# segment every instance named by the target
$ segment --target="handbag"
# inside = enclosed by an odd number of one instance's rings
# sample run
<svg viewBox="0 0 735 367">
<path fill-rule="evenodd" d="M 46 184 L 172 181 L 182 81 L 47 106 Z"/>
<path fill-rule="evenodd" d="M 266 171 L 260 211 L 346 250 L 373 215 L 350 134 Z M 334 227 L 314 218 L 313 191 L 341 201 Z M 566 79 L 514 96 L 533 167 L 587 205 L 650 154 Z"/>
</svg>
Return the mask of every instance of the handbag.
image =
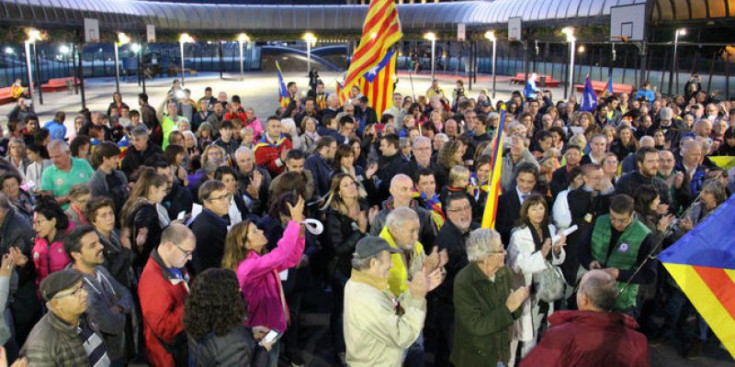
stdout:
<svg viewBox="0 0 735 367">
<path fill-rule="evenodd" d="M 564 277 L 559 267 L 548 264 L 547 268 L 539 272 L 533 274 L 533 283 L 536 290 L 536 296 L 543 301 L 549 303 L 559 300 L 563 298 L 566 284 Z"/>
</svg>

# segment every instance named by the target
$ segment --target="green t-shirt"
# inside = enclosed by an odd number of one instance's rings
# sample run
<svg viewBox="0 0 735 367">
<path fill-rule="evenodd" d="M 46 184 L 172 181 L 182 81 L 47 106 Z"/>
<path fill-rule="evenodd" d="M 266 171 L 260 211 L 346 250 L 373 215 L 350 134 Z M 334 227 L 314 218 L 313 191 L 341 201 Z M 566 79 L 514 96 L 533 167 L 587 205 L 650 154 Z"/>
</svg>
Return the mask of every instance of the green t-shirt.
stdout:
<svg viewBox="0 0 735 367">
<path fill-rule="evenodd" d="M 48 191 L 52 192 L 54 196 L 63 196 L 68 194 L 72 186 L 77 184 L 88 183 L 93 175 L 94 171 L 90 165 L 86 160 L 77 158 L 71 157 L 71 166 L 69 172 L 61 171 L 54 164 L 45 169 L 42 175 L 41 186 L 41 191 Z M 68 203 L 61 206 L 64 210 L 68 209 L 69 205 Z"/>
</svg>

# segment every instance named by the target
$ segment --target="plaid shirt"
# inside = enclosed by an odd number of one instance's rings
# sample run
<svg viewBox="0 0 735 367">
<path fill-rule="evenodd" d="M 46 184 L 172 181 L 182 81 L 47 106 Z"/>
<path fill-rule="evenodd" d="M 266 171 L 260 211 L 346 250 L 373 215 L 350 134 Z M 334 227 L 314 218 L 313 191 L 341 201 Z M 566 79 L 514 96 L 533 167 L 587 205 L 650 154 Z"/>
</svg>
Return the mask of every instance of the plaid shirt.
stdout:
<svg viewBox="0 0 735 367">
<path fill-rule="evenodd" d="M 34 327 L 21 351 L 21 355 L 27 358 L 29 366 L 39 367 L 50 366 L 90 366 L 90 361 L 84 347 L 76 326 L 69 325 L 56 316 L 53 312 L 48 311 Z M 86 321 L 83 317 L 80 321 L 80 325 Z"/>
</svg>

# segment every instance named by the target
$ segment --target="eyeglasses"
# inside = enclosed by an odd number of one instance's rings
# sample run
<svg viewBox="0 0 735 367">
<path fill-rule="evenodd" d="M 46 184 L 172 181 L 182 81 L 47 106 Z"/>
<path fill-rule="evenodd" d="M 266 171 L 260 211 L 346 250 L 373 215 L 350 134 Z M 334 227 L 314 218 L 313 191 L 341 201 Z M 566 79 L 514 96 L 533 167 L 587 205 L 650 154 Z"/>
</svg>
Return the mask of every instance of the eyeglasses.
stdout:
<svg viewBox="0 0 735 367">
<path fill-rule="evenodd" d="M 62 294 L 58 294 L 51 298 L 62 298 L 66 297 L 75 296 L 79 295 L 81 291 L 83 288 L 83 284 L 84 283 L 80 284 L 78 288 L 73 291 L 69 293 Z"/>
<path fill-rule="evenodd" d="M 631 221 L 632 217 L 622 218 L 615 218 L 611 216 L 610 215 L 610 220 L 611 224 L 615 224 L 615 223 L 623 225 L 626 224 Z"/>
<path fill-rule="evenodd" d="M 179 250 L 187 257 L 192 256 L 195 250 L 187 251 L 182 248 L 177 244 L 174 243 L 175 247 Z"/>
<path fill-rule="evenodd" d="M 492 250 L 491 255 L 503 255 L 503 256 L 507 255 L 507 251 L 505 250 L 501 250 L 499 251 L 493 251 Z"/>
</svg>

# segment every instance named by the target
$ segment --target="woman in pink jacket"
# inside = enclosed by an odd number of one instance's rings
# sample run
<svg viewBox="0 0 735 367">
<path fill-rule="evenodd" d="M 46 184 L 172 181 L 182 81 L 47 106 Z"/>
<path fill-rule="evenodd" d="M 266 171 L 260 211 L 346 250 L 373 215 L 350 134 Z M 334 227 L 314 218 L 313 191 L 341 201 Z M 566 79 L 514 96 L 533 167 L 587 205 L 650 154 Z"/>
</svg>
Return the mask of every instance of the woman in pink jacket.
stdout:
<svg viewBox="0 0 735 367">
<path fill-rule="evenodd" d="M 37 275 L 36 280 L 37 286 L 46 277 L 52 273 L 64 269 L 70 262 L 62 242 L 64 234 L 74 227 L 62 209 L 53 199 L 44 198 L 39 201 L 34 209 L 34 215 L 32 225 L 36 234 L 34 247 L 32 251 L 32 256 Z"/>
<path fill-rule="evenodd" d="M 295 206 L 287 203 L 291 218 L 276 248 L 269 252 L 264 251 L 268 241 L 262 230 L 248 220 L 239 223 L 232 227 L 226 238 L 222 267 L 236 272 L 247 307 L 247 315 L 246 326 L 260 326 L 276 330 L 283 335 L 289 321 L 288 308 L 280 280 L 279 273 L 297 265 L 302 256 L 305 244 L 304 229 L 302 225 L 304 201 L 300 196 Z M 279 344 L 274 344 L 270 353 L 269 365 L 276 366 L 278 359 Z"/>
</svg>

